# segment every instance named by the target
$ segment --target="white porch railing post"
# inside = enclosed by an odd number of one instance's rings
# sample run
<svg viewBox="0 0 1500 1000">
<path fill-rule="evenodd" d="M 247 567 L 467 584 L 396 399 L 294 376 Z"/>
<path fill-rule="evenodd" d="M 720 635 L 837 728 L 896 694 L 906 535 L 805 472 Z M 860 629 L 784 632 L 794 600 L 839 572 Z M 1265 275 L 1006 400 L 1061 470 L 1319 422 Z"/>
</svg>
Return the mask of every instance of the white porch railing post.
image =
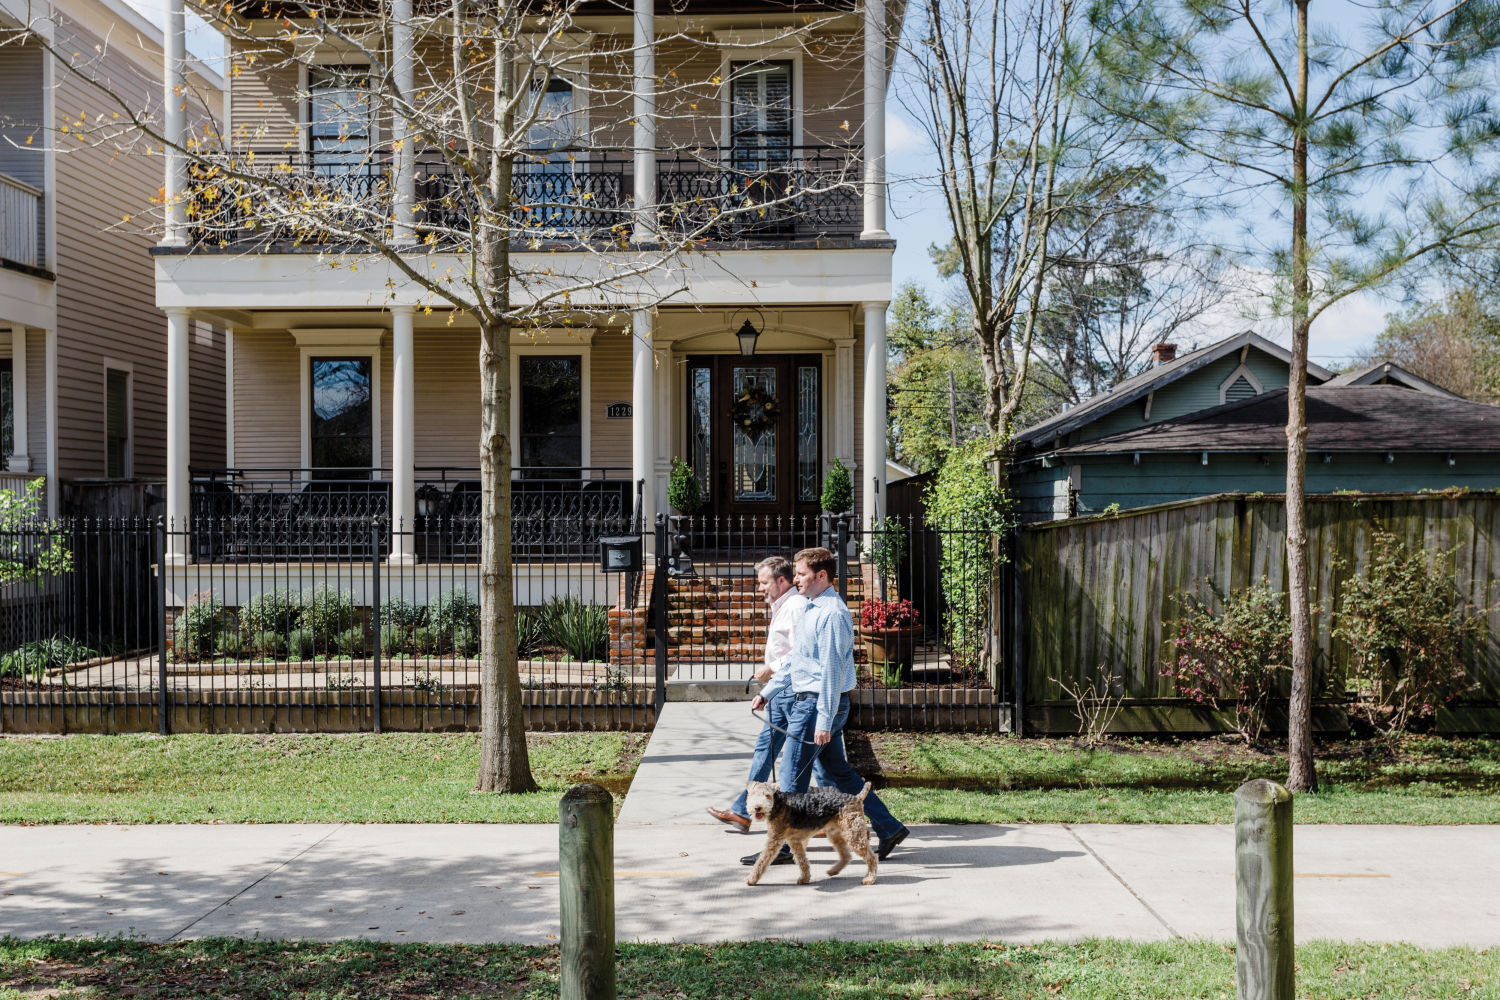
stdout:
<svg viewBox="0 0 1500 1000">
<path fill-rule="evenodd" d="M 656 110 L 654 36 L 654 0 L 634 0 L 633 144 L 635 149 L 633 187 L 635 208 L 633 241 L 648 242 L 655 238 L 656 168 Z M 635 419 L 640 419 L 637 407 Z"/>
<path fill-rule="evenodd" d="M 655 513 L 655 371 L 653 343 L 653 312 L 647 308 L 632 313 L 632 496 L 634 483 L 645 480 L 644 504 L 645 523 L 651 523 Z"/>
<path fill-rule="evenodd" d="M 392 536 L 389 560 L 392 564 L 409 564 L 415 561 L 414 538 L 415 490 L 414 395 L 414 306 L 392 306 L 393 317 L 392 486 Z"/>
<path fill-rule="evenodd" d="M 165 24 L 163 54 L 164 131 L 166 139 L 164 176 L 165 222 L 161 246 L 187 246 L 187 161 L 181 150 L 186 140 L 186 118 L 184 105 L 188 94 L 186 73 L 185 16 L 183 0 L 165 0 Z"/>
<path fill-rule="evenodd" d="M 189 421 L 189 329 L 191 321 L 188 310 L 180 308 L 165 309 L 167 320 L 167 483 L 166 512 L 168 524 L 167 556 L 168 562 L 185 563 L 189 558 L 188 538 L 190 505 L 189 460 L 190 448 Z"/>
<path fill-rule="evenodd" d="M 415 156 L 414 141 L 408 118 L 398 110 L 393 117 L 394 175 L 394 234 L 397 245 L 413 244 L 416 238 L 414 220 L 415 196 Z M 408 104 L 415 100 L 415 74 L 413 16 L 413 0 L 391 0 L 391 42 L 394 80 L 400 101 Z"/>
<path fill-rule="evenodd" d="M 11 331 L 12 359 L 12 451 L 7 464 L 8 471 L 25 473 L 30 471 L 31 463 L 28 451 L 28 393 L 27 370 L 28 365 L 27 342 L 27 329 L 23 326 L 13 326 Z"/>
<path fill-rule="evenodd" d="M 886 371 L 887 349 L 886 316 L 887 302 L 866 302 L 864 306 L 864 360 L 862 464 L 859 470 L 862 485 L 863 521 L 873 526 L 878 516 L 884 516 L 884 488 L 886 453 Z"/>
<path fill-rule="evenodd" d="M 860 239 L 890 239 L 886 228 L 885 151 L 885 101 L 887 70 L 886 43 L 886 0 L 864 0 L 864 116 L 863 229 Z"/>
</svg>

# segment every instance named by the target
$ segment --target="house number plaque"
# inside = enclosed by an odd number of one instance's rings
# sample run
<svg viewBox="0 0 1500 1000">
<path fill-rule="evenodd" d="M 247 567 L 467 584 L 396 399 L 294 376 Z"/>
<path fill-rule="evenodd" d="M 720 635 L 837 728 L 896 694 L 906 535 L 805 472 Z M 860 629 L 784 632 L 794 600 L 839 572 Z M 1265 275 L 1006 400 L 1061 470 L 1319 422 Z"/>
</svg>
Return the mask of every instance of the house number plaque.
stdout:
<svg viewBox="0 0 1500 1000">
<path fill-rule="evenodd" d="M 607 407 L 606 416 L 607 419 L 628 419 L 632 417 L 632 404 L 628 402 L 613 402 Z"/>
</svg>

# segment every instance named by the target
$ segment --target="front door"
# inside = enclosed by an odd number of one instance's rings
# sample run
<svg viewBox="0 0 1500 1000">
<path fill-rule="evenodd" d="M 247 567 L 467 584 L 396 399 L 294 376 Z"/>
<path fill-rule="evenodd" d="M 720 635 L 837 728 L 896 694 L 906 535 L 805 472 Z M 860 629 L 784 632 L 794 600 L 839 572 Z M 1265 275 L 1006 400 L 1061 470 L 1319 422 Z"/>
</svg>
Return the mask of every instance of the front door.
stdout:
<svg viewBox="0 0 1500 1000">
<path fill-rule="evenodd" d="M 748 358 L 730 355 L 688 359 L 689 432 L 689 459 L 706 493 L 706 511 L 718 515 L 784 515 L 817 513 L 821 481 L 821 358 L 816 355 L 767 355 Z"/>
</svg>

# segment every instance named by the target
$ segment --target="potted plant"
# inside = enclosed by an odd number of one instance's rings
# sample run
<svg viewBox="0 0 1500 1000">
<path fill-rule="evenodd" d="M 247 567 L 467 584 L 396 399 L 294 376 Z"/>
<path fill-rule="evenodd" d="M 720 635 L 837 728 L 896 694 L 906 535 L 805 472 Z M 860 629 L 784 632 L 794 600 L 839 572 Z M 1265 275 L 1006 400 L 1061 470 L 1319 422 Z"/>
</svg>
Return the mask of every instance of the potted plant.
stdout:
<svg viewBox="0 0 1500 1000">
<path fill-rule="evenodd" d="M 912 665 L 914 648 L 921 631 L 918 614 L 911 601 L 906 599 L 890 600 L 872 598 L 863 602 L 861 610 L 861 631 L 869 663 L 881 681 L 888 687 L 896 686 L 909 678 Z"/>
<path fill-rule="evenodd" d="M 684 523 L 687 516 L 699 510 L 704 500 L 702 487 L 692 467 L 679 458 L 674 456 L 669 480 L 668 503 L 677 512 L 669 518 L 670 530 L 670 549 L 668 563 L 669 576 L 692 578 L 696 577 L 691 557 L 687 549 L 688 541 L 688 526 Z"/>
<path fill-rule="evenodd" d="M 835 457 L 823 482 L 821 498 L 821 509 L 825 514 L 840 515 L 850 511 L 853 505 L 852 484 L 849 471 L 839 458 Z"/>
</svg>

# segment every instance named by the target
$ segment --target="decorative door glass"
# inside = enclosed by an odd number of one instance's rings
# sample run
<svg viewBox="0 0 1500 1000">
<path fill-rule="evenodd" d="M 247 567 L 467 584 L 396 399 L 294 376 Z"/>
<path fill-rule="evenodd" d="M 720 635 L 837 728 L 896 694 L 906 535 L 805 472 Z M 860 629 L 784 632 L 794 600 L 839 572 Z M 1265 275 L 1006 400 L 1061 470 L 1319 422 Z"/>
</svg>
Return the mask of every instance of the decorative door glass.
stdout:
<svg viewBox="0 0 1500 1000">
<path fill-rule="evenodd" d="M 797 451 L 796 458 L 797 498 L 799 502 L 817 502 L 820 498 L 819 471 L 820 467 L 819 426 L 819 370 L 818 366 L 800 365 L 797 369 Z"/>
<path fill-rule="evenodd" d="M 711 495 L 712 473 L 712 381 L 713 369 L 709 367 L 690 367 L 689 373 L 690 414 L 689 419 L 689 462 L 707 501 Z"/>
<path fill-rule="evenodd" d="M 733 502 L 773 502 L 778 499 L 776 413 L 777 368 L 735 365 L 732 376 L 731 483 Z"/>
</svg>

